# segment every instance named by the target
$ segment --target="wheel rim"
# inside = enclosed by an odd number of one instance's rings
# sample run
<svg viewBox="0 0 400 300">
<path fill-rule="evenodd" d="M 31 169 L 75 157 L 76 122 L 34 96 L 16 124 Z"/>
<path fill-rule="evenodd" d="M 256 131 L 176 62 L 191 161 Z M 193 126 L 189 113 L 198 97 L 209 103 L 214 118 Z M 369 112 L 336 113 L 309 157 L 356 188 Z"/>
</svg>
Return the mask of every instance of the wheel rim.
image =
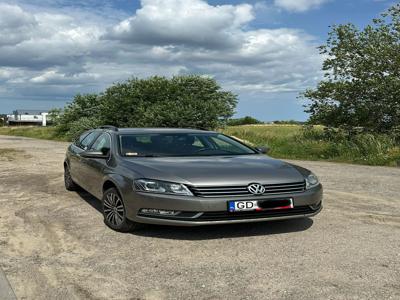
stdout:
<svg viewBox="0 0 400 300">
<path fill-rule="evenodd" d="M 106 220 L 111 224 L 115 226 L 120 226 L 123 222 L 125 217 L 124 216 L 125 212 L 124 211 L 124 207 L 121 199 L 116 193 L 112 193 L 112 192 L 107 194 L 104 200 L 104 211 Z"/>
</svg>

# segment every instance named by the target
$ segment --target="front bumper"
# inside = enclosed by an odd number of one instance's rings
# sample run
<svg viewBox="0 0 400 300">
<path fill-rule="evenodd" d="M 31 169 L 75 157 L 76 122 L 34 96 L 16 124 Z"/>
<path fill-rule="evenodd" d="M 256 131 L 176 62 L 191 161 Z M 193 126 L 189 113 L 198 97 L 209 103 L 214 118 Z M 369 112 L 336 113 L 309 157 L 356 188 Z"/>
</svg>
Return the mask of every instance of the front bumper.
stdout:
<svg viewBox="0 0 400 300">
<path fill-rule="evenodd" d="M 273 195 L 224 197 L 213 198 L 191 197 L 157 194 L 142 193 L 131 191 L 125 194 L 124 201 L 127 213 L 127 217 L 133 221 L 141 223 L 167 225 L 192 226 L 233 223 L 256 222 L 289 219 L 315 216 L 321 211 L 323 190 L 321 184 L 316 187 L 301 193 L 286 194 L 282 195 L 277 194 Z M 228 212 L 227 205 L 228 201 L 239 200 L 266 200 L 281 199 L 283 198 L 292 198 L 294 207 L 295 208 L 283 210 L 269 210 L 261 211 L 232 213 Z M 145 215 L 140 213 L 141 208 L 181 211 L 181 215 L 173 216 Z"/>
</svg>

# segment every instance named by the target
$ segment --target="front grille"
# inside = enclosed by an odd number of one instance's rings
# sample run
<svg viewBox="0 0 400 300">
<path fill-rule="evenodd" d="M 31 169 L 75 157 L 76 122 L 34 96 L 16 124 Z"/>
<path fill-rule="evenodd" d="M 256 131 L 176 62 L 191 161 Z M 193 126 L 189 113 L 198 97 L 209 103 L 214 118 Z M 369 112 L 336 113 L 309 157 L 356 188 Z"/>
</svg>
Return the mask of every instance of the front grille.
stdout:
<svg viewBox="0 0 400 300">
<path fill-rule="evenodd" d="M 202 215 L 195 219 L 195 221 L 214 221 L 233 220 L 248 219 L 252 219 L 272 217 L 276 217 L 293 216 L 298 215 L 309 214 L 315 212 L 310 206 L 300 206 L 291 209 L 273 210 L 258 211 L 240 212 L 234 212 L 234 213 L 226 211 L 210 212 L 204 212 Z"/>
<path fill-rule="evenodd" d="M 195 196 L 204 197 L 215 197 L 238 196 L 246 196 L 253 195 L 248 191 L 247 186 L 209 186 L 197 187 L 193 186 L 189 188 Z M 278 194 L 283 194 L 305 192 L 306 185 L 304 181 L 300 182 L 291 183 L 273 184 L 268 184 L 263 186 L 267 189 L 263 195 Z"/>
</svg>

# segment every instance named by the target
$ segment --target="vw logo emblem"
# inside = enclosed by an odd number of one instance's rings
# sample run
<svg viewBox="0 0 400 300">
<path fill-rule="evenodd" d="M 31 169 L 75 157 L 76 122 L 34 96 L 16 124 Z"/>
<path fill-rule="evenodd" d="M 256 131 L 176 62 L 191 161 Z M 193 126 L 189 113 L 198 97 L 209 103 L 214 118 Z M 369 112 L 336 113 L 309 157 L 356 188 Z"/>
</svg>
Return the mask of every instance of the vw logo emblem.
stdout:
<svg viewBox="0 0 400 300">
<path fill-rule="evenodd" d="M 247 188 L 249 192 L 253 194 L 258 195 L 264 194 L 266 189 L 265 188 L 263 185 L 256 183 L 252 183 L 254 184 L 249 184 Z"/>
</svg>

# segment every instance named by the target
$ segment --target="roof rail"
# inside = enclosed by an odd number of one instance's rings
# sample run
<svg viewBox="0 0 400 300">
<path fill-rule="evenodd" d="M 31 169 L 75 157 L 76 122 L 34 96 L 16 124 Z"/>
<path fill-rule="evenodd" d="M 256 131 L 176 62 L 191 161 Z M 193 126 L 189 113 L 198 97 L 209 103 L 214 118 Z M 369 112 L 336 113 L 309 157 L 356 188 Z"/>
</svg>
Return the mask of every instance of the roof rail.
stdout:
<svg viewBox="0 0 400 300">
<path fill-rule="evenodd" d="M 108 130 L 118 131 L 118 128 L 114 126 L 110 125 L 102 125 L 104 126 L 100 126 L 99 129 L 110 129 Z"/>
</svg>

